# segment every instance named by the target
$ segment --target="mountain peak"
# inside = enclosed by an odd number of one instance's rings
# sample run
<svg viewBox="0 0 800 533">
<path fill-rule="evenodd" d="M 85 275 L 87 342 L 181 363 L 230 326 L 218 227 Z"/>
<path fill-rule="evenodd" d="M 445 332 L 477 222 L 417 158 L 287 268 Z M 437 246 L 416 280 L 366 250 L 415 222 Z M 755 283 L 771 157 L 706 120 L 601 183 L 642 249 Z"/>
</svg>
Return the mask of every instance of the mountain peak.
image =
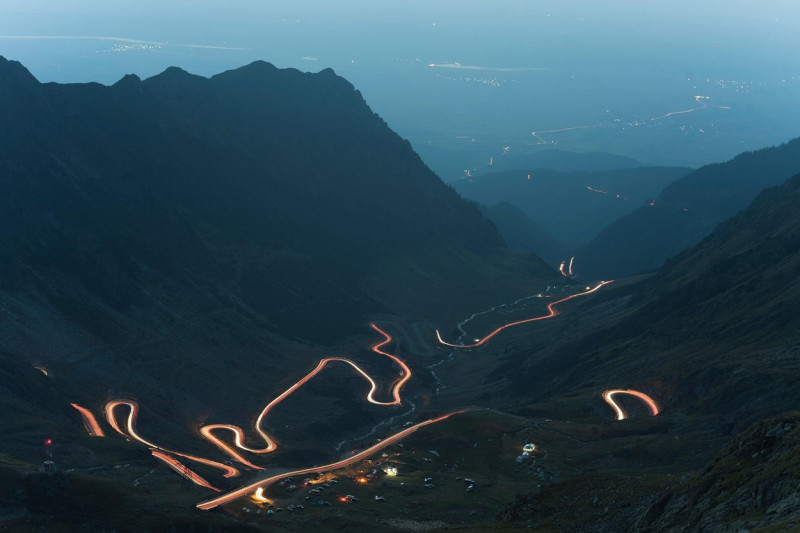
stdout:
<svg viewBox="0 0 800 533">
<path fill-rule="evenodd" d="M 172 66 L 166 69 L 162 72 L 145 80 L 145 84 L 156 85 L 164 85 L 183 84 L 203 82 L 208 81 L 208 79 L 202 76 L 192 74 L 178 67 Z"/>
<path fill-rule="evenodd" d="M 38 81 L 21 63 L 12 60 L 8 60 L 4 57 L 0 55 L 0 84 L 31 85 L 39 85 Z"/>
<path fill-rule="evenodd" d="M 141 79 L 137 75 L 133 74 L 127 74 L 114 84 L 114 86 L 122 86 L 137 85 L 141 83 Z"/>
</svg>

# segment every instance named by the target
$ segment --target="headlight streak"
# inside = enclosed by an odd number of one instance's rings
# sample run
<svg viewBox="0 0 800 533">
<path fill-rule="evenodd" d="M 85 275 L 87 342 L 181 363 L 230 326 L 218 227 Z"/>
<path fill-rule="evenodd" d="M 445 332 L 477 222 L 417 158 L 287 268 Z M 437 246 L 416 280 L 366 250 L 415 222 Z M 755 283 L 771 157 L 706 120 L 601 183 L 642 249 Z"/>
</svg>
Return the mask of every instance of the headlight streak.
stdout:
<svg viewBox="0 0 800 533">
<path fill-rule="evenodd" d="M 602 287 L 613 282 L 613 280 L 608 281 L 601 281 L 593 288 L 588 289 L 583 292 L 574 294 L 551 303 L 547 305 L 548 314 L 540 316 L 509 323 L 499 327 L 481 339 L 472 344 L 455 344 L 445 341 L 441 336 L 440 332 L 436 329 L 436 335 L 440 344 L 455 348 L 472 348 L 481 346 L 493 337 L 505 329 L 515 326 L 536 321 L 552 318 L 560 313 L 554 308 L 557 305 L 572 299 L 594 293 Z"/>
<path fill-rule="evenodd" d="M 143 444 L 152 450 L 159 451 L 163 453 L 180 456 L 224 471 L 223 477 L 227 478 L 234 477 L 239 475 L 239 471 L 235 468 L 231 466 L 204 458 L 167 449 L 146 440 L 138 434 L 135 427 L 135 423 L 138 413 L 138 403 L 132 400 L 119 399 L 108 402 L 105 407 L 105 413 L 107 421 L 115 431 L 124 437 L 129 437 Z M 116 418 L 115 409 L 121 406 L 130 408 L 124 431 L 119 425 Z"/>
<path fill-rule="evenodd" d="M 105 437 L 105 434 L 91 411 L 74 403 L 69 404 L 79 412 L 83 420 L 84 426 L 88 434 L 93 437 Z"/>
<path fill-rule="evenodd" d="M 616 411 L 616 420 L 623 420 L 627 418 L 627 414 L 613 399 L 613 395 L 622 394 L 633 396 L 639 399 L 646 404 L 652 416 L 657 416 L 659 413 L 659 408 L 655 401 L 647 395 L 638 391 L 630 389 L 614 389 L 604 391 L 602 394 L 603 399 Z"/>
<path fill-rule="evenodd" d="M 288 477 L 300 476 L 317 472 L 325 472 L 341 468 L 362 460 L 382 449 L 401 440 L 421 428 L 444 420 L 454 415 L 466 412 L 473 409 L 464 409 L 451 412 L 436 418 L 424 421 L 409 427 L 346 459 L 324 465 L 311 467 L 283 473 L 271 476 L 229 492 L 210 500 L 196 504 L 200 510 L 209 510 L 247 495 L 259 489 L 265 489 L 275 482 Z M 259 494 L 263 497 L 263 490 Z"/>
<path fill-rule="evenodd" d="M 262 410 L 253 427 L 267 445 L 263 448 L 250 448 L 244 442 L 245 438 L 243 430 L 237 426 L 226 424 L 215 424 L 203 426 L 200 430 L 201 434 L 221 450 L 235 460 L 252 468 L 262 470 L 264 469 L 247 460 L 229 445 L 217 437 L 212 433 L 218 430 L 226 430 L 234 433 L 234 445 L 241 450 L 256 454 L 264 454 L 269 453 L 277 449 L 277 444 L 263 428 L 263 421 L 271 410 L 323 370 L 330 362 L 341 362 L 349 365 L 370 384 L 370 389 L 366 397 L 367 402 L 381 406 L 399 405 L 402 401 L 400 392 L 402 388 L 412 375 L 410 368 L 399 358 L 382 350 L 384 346 L 392 341 L 392 337 L 374 324 L 370 324 L 373 329 L 383 335 L 385 339 L 371 346 L 371 351 L 390 358 L 396 362 L 402 369 L 401 377 L 395 382 L 392 388 L 393 401 L 384 402 L 376 400 L 377 383 L 362 369 L 354 362 L 348 359 L 339 357 L 331 357 L 320 360 L 317 367 L 273 400 Z"/>
<path fill-rule="evenodd" d="M 200 427 L 200 433 L 225 454 L 244 465 L 259 470 L 265 469 L 249 461 L 236 450 L 257 454 L 265 454 L 274 451 L 278 445 L 263 427 L 264 420 L 271 410 L 323 370 L 329 363 L 338 362 L 347 364 L 371 385 L 365 399 L 374 405 L 387 406 L 402 404 L 401 389 L 412 376 L 410 368 L 398 357 L 382 349 L 393 340 L 391 336 L 374 324 L 369 325 L 385 338 L 370 347 L 373 352 L 392 359 L 402 371 L 391 387 L 391 401 L 380 401 L 375 399 L 378 383 L 352 360 L 340 357 L 330 357 L 321 359 L 315 368 L 265 406 L 254 423 L 254 429 L 267 445 L 261 448 L 253 448 L 246 445 L 244 431 L 238 426 L 227 424 L 211 424 Z M 136 430 L 136 419 L 138 415 L 138 405 L 136 401 L 127 399 L 114 399 L 105 405 L 105 417 L 114 431 L 126 438 L 137 441 L 150 449 L 153 456 L 165 463 L 180 475 L 196 484 L 221 493 L 221 491 L 176 459 L 173 454 L 223 471 L 226 478 L 237 476 L 239 472 L 236 468 L 216 461 L 163 448 L 143 438 Z M 403 439 L 421 428 L 444 420 L 456 414 L 472 411 L 477 408 L 465 408 L 415 424 L 348 458 L 330 463 L 271 475 L 197 505 L 198 509 L 207 510 L 248 495 L 258 501 L 267 501 L 265 491 L 271 484 L 288 477 L 337 470 L 367 458 L 374 453 Z M 443 340 L 437 329 L 436 334 L 440 343 L 455 348 L 471 348 L 480 346 L 505 329 L 514 326 L 554 317 L 559 314 L 555 306 L 575 298 L 593 293 L 613 281 L 602 281 L 592 288 L 587 287 L 585 291 L 568 296 L 547 305 L 548 314 L 505 324 L 474 343 L 467 345 L 452 344 Z M 654 417 L 660 412 L 657 404 L 646 394 L 631 389 L 614 389 L 603 392 L 602 397 L 616 411 L 618 421 L 627 418 L 627 413 L 612 399 L 615 394 L 625 394 L 637 397 L 645 403 Z M 73 403 L 73 407 L 82 415 L 87 432 L 92 436 L 104 436 L 103 431 L 91 411 Z M 231 431 L 234 435 L 233 446 L 225 442 L 214 434 L 217 430 Z M 123 426 L 118 419 L 116 410 L 120 407 L 127 407 L 129 411 Z M 569 262 L 568 271 L 572 275 L 572 257 Z M 559 268 L 565 274 L 566 261 Z"/>
<path fill-rule="evenodd" d="M 263 422 L 271 410 L 303 385 L 322 371 L 330 362 L 343 362 L 350 366 L 370 384 L 370 389 L 366 396 L 366 400 L 374 405 L 387 406 L 402 404 L 401 389 L 412 376 L 410 368 L 400 359 L 382 348 L 392 341 L 392 337 L 373 323 L 372 328 L 385 338 L 370 347 L 373 352 L 390 358 L 400 366 L 401 374 L 392 387 L 392 401 L 379 401 L 374 398 L 378 387 L 374 379 L 353 361 L 340 357 L 323 358 L 314 369 L 277 397 L 267 404 L 256 419 L 254 428 L 266 444 L 264 448 L 253 448 L 246 445 L 244 432 L 240 427 L 229 424 L 212 424 L 201 427 L 200 432 L 205 438 L 223 452 L 238 462 L 251 468 L 259 470 L 265 469 L 248 460 L 233 447 L 216 436 L 214 432 L 220 430 L 233 432 L 235 447 L 243 451 L 256 454 L 267 454 L 277 449 L 277 442 L 263 429 Z M 138 403 L 132 400 L 118 399 L 107 403 L 105 407 L 105 416 L 110 426 L 120 435 L 134 440 L 150 448 L 159 459 L 166 462 L 183 476 L 202 486 L 213 488 L 207 481 L 173 458 L 169 454 L 180 456 L 224 471 L 224 477 L 228 478 L 239 475 L 239 471 L 231 466 L 215 461 L 163 448 L 143 438 L 136 430 L 136 419 L 138 415 Z M 120 425 L 115 410 L 121 406 L 130 409 L 124 426 Z M 72 404 L 84 416 L 84 420 L 94 420 L 92 412 Z M 89 421 L 84 423 L 91 435 L 95 429 Z M 95 421 L 96 428 L 102 435 L 102 430 Z"/>
<path fill-rule="evenodd" d="M 176 459 L 166 454 L 156 450 L 151 450 L 151 454 L 155 457 L 166 463 L 168 466 L 180 475 L 196 484 L 213 490 L 217 492 L 221 492 L 221 490 L 213 486 L 206 480 L 184 465 Z"/>
</svg>

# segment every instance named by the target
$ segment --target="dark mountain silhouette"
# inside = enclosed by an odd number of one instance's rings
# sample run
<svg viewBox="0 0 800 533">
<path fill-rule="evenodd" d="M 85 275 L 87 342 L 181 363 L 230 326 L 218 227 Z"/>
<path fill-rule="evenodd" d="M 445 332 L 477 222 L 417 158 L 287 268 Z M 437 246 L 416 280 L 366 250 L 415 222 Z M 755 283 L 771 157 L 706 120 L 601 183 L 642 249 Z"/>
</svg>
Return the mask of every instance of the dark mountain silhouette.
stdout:
<svg viewBox="0 0 800 533">
<path fill-rule="evenodd" d="M 482 168 L 483 172 L 499 172 L 518 169 L 547 169 L 565 172 L 589 172 L 632 168 L 646 166 L 632 158 L 604 152 L 577 152 L 555 149 L 547 149 L 525 153 L 521 153 L 513 150 L 501 156 L 493 158 L 492 165 Z"/>
<path fill-rule="evenodd" d="M 651 420 L 639 413 L 627 424 L 584 427 L 574 455 L 580 457 L 582 445 L 619 459 L 619 463 L 593 475 L 596 464 L 587 462 L 573 478 L 519 498 L 504 510 L 505 519 L 516 521 L 541 517 L 541 524 L 566 523 L 555 507 L 565 493 L 572 496 L 575 515 L 566 522 L 578 529 L 594 522 L 596 530 L 677 530 L 719 531 L 732 529 L 797 524 L 796 487 L 797 412 L 800 408 L 796 390 L 800 372 L 797 331 L 800 327 L 800 223 L 800 178 L 797 174 L 782 185 L 763 191 L 747 209 L 721 224 L 701 242 L 666 262 L 656 274 L 636 283 L 622 283 L 571 309 L 572 323 L 550 324 L 514 341 L 525 348 L 506 349 L 503 365 L 488 375 L 483 388 L 508 393 L 504 405 L 498 395 L 491 396 L 499 408 L 515 409 L 522 415 L 585 420 L 590 424 L 608 408 L 598 399 L 599 392 L 610 387 L 631 388 L 649 393 L 661 406 L 662 414 Z M 612 484 L 614 504 L 627 510 L 606 514 L 598 510 L 598 491 Z M 460 370 L 466 375 L 475 375 L 470 367 Z M 583 331 L 577 338 L 565 339 L 577 331 Z"/>
<path fill-rule="evenodd" d="M 656 269 L 668 258 L 699 241 L 711 232 L 715 226 L 746 206 L 763 188 L 779 184 L 795 173 L 800 172 L 800 138 L 780 146 L 744 153 L 725 163 L 706 165 L 665 188 L 658 197 L 604 229 L 578 255 L 581 265 L 586 266 L 582 271 L 592 277 L 619 277 Z"/>
<path fill-rule="evenodd" d="M 565 257 L 567 251 L 560 245 L 537 224 L 530 219 L 522 210 L 507 202 L 501 202 L 492 206 L 479 206 L 483 214 L 494 223 L 509 248 L 520 252 L 532 254 L 542 258 L 552 265 L 558 265 Z"/>
<path fill-rule="evenodd" d="M 519 170 L 484 174 L 452 182 L 453 186 L 465 197 L 486 205 L 506 202 L 516 206 L 567 250 L 573 250 L 588 243 L 601 229 L 636 209 L 646 200 L 651 198 L 666 185 L 685 175 L 691 169 L 685 168 L 655 167 L 638 167 L 590 172 L 562 172 L 545 169 Z"/>
<path fill-rule="evenodd" d="M 373 114 L 353 86 L 329 70 L 314 74 L 278 69 L 262 61 L 206 79 L 173 67 L 146 81 L 128 75 L 110 88 L 96 84 L 39 84 L 20 64 L 2 59 L 0 70 L 3 126 L 0 139 L 0 210 L 3 218 L 2 285 L 6 290 L 28 291 L 31 287 L 73 303 L 93 298 L 123 313 L 144 303 L 152 288 L 176 283 L 214 288 L 262 315 L 275 327 L 301 336 L 324 324 L 328 334 L 348 323 L 359 324 L 364 314 L 403 306 L 392 300 L 392 283 L 381 275 L 393 259 L 427 251 L 434 254 L 426 269 L 457 284 L 480 279 L 485 273 L 459 258 L 457 270 L 446 264 L 462 253 L 479 258 L 504 253 L 497 230 L 474 207 L 462 201 L 427 169 L 410 147 Z M 87 327 L 98 328 L 95 320 L 87 320 Z M 369 291 L 372 283 L 384 296 Z"/>
<path fill-rule="evenodd" d="M 509 360 L 505 370 L 516 385 L 508 390 L 521 393 L 534 375 L 541 385 L 534 393 L 540 399 L 597 382 L 614 382 L 621 378 L 630 383 L 651 383 L 653 393 L 666 399 L 666 409 L 683 409 L 692 416 L 711 417 L 713 426 L 724 432 L 791 409 L 800 410 L 798 399 L 790 393 L 800 371 L 793 358 L 797 348 L 796 332 L 800 326 L 800 289 L 794 281 L 800 273 L 800 212 L 795 208 L 800 197 L 800 175 L 781 186 L 765 190 L 747 210 L 725 222 L 700 243 L 668 261 L 658 273 L 636 286 L 610 287 L 605 296 L 599 295 L 592 302 L 599 315 L 595 320 L 588 309 L 583 320 L 596 324 L 592 331 L 576 341 L 554 344 L 530 360 L 526 371 L 519 367 L 524 351 Z M 501 369 L 494 376 L 504 375 Z"/>
<path fill-rule="evenodd" d="M 314 74 L 278 69 L 262 61 L 206 79 L 173 67 L 145 81 L 130 74 L 113 85 L 39 83 L 20 63 L 0 60 L 0 355 L 27 373 L 12 389 L 1 383 L 6 421 L 21 429 L 2 451 L 22 453 L 46 431 L 71 436 L 81 432 L 69 400 L 92 406 L 110 396 L 137 397 L 151 409 L 149 431 L 162 431 L 189 448 L 197 441 L 183 425 L 218 413 L 247 427 L 250 415 L 287 377 L 309 371 L 328 351 L 315 343 L 325 343 L 334 354 L 363 350 L 376 340 L 367 324 L 380 317 L 400 316 L 409 320 L 453 320 L 464 305 L 479 309 L 518 294 L 525 286 L 555 278 L 556 272 L 536 258 L 512 256 L 491 222 L 437 178 L 367 105 L 352 85 L 329 70 Z M 340 409 L 319 416 L 338 431 L 365 432 L 375 423 L 376 411 Z M 62 387 L 57 409 L 17 409 L 31 396 L 51 398 L 55 386 Z M 300 435 L 318 419 L 308 416 L 291 427 Z M 361 391 L 357 376 L 353 382 L 334 390 Z M 48 379 L 32 367 L 36 363 L 49 369 Z"/>
</svg>

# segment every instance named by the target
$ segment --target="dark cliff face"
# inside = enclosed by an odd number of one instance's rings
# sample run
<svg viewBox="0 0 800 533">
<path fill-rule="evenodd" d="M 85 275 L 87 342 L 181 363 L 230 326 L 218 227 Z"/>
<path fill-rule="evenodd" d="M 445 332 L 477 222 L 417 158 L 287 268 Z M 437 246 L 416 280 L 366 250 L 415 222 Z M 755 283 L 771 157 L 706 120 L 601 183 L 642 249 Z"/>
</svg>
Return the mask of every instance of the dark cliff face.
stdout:
<svg viewBox="0 0 800 533">
<path fill-rule="evenodd" d="M 371 312 L 392 312 L 392 302 L 365 289 L 364 279 L 398 258 L 433 249 L 441 270 L 459 275 L 459 254 L 483 257 L 504 253 L 495 227 L 435 177 L 408 145 L 372 112 L 352 85 L 328 69 L 314 75 L 259 62 L 206 79 L 173 67 L 144 82 L 131 74 L 110 87 L 94 84 L 39 84 L 19 63 L 2 60 L 0 67 L 0 117 L 0 207 L 3 238 L 0 247 L 1 287 L 11 291 L 35 290 L 66 305 L 94 300 L 121 313 L 144 308 L 149 296 L 203 288 L 224 294 L 295 337 L 324 324 L 330 334 L 349 323 L 350 332 Z M 87 317 L 85 326 L 98 329 L 96 320 Z"/>
</svg>

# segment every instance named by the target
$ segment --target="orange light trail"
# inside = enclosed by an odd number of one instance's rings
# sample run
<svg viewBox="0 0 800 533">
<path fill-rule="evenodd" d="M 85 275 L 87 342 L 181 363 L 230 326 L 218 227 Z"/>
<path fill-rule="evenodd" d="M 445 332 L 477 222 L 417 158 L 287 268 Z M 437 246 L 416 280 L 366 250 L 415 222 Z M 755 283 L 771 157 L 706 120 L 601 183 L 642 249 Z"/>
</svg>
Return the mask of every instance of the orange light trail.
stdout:
<svg viewBox="0 0 800 533">
<path fill-rule="evenodd" d="M 238 470 L 228 465 L 200 457 L 178 452 L 161 447 L 146 440 L 137 433 L 135 427 L 135 421 L 138 414 L 138 404 L 132 400 L 112 400 L 105 405 L 105 413 L 107 421 L 116 432 L 125 437 L 129 437 L 141 443 L 150 448 L 161 452 L 180 456 L 224 471 L 223 476 L 227 478 L 234 477 L 240 474 Z M 129 408 L 129 413 L 124 431 L 118 423 L 115 414 L 115 409 L 121 406 L 125 406 Z"/>
<path fill-rule="evenodd" d="M 392 337 L 373 323 L 372 328 L 385 338 L 370 347 L 373 352 L 390 358 L 401 367 L 401 374 L 392 387 L 392 400 L 384 402 L 374 399 L 378 386 L 370 376 L 353 361 L 339 357 L 323 358 L 314 369 L 277 397 L 267 404 L 256 419 L 254 428 L 266 444 L 264 448 L 252 448 L 246 445 L 244 431 L 238 426 L 227 424 L 211 424 L 200 427 L 200 433 L 220 450 L 240 463 L 257 470 L 263 470 L 263 468 L 249 461 L 233 447 L 216 436 L 214 432 L 220 430 L 233 432 L 234 438 L 234 446 L 240 450 L 256 454 L 264 454 L 272 452 L 277 448 L 277 444 L 263 428 L 263 422 L 271 410 L 307 382 L 318 374 L 331 362 L 342 362 L 348 364 L 371 385 L 365 400 L 376 405 L 386 406 L 397 405 L 402 402 L 400 391 L 412 374 L 410 368 L 400 359 L 382 348 L 392 341 Z M 202 478 L 179 462 L 180 470 L 175 467 L 177 460 L 173 459 L 174 463 L 161 456 L 165 454 L 172 454 L 216 468 L 223 470 L 226 478 L 240 474 L 237 469 L 225 464 L 161 447 L 145 439 L 136 431 L 135 422 L 138 415 L 138 405 L 135 401 L 121 399 L 108 402 L 105 407 L 106 418 L 113 429 L 122 436 L 132 439 L 160 453 L 157 457 L 167 462 L 183 475 L 194 481 Z M 129 412 L 125 425 L 120 425 L 115 410 L 121 406 L 127 407 Z M 83 414 L 81 408 L 72 404 Z M 87 421 L 87 432 L 91 425 Z M 89 417 L 95 418 L 87 411 Z M 98 425 L 97 430 L 102 432 Z M 197 484 L 207 486 L 202 483 Z"/>
<path fill-rule="evenodd" d="M 266 488 L 272 484 L 284 478 L 298 476 L 318 472 L 325 472 L 342 468 L 366 458 L 378 451 L 401 440 L 421 428 L 444 420 L 454 415 L 466 412 L 470 409 L 463 409 L 446 414 L 436 418 L 424 421 L 409 427 L 346 459 L 324 465 L 287 472 L 265 478 L 222 495 L 216 498 L 197 504 L 198 509 L 209 510 L 237 499 L 255 491 L 260 488 Z"/>
<path fill-rule="evenodd" d="M 481 346 L 489 340 L 505 329 L 515 326 L 536 321 L 552 318 L 559 314 L 555 307 L 557 305 L 572 299 L 590 294 L 595 292 L 605 285 L 612 283 L 612 281 L 601 281 L 594 287 L 583 292 L 574 294 L 554 302 L 547 304 L 548 314 L 531 318 L 508 323 L 499 327 L 478 341 L 472 344 L 466 345 L 453 344 L 445 341 L 441 336 L 440 332 L 436 329 L 436 335 L 440 344 L 456 348 L 472 348 Z"/>
<path fill-rule="evenodd" d="M 249 448 L 244 442 L 244 432 L 238 426 L 226 424 L 215 424 L 203 426 L 200 431 L 203 436 L 225 453 L 235 460 L 252 468 L 264 469 L 256 465 L 246 459 L 229 445 L 214 435 L 213 431 L 222 430 L 231 431 L 234 435 L 234 443 L 237 448 L 251 453 L 260 454 L 270 453 L 277 448 L 277 444 L 263 428 L 263 421 L 271 410 L 323 370 L 330 362 L 341 362 L 349 365 L 370 384 L 370 389 L 366 397 L 367 401 L 373 404 L 383 406 L 399 405 L 402 401 L 400 391 L 412 374 L 410 369 L 401 359 L 381 349 L 392 341 L 392 337 L 374 324 L 370 324 L 373 329 L 384 336 L 383 340 L 370 347 L 373 352 L 388 357 L 397 363 L 402 369 L 401 377 L 395 383 L 392 389 L 393 400 L 385 402 L 378 401 L 374 397 L 378 387 L 376 382 L 362 369 L 353 361 L 339 357 L 332 357 L 321 359 L 316 368 L 310 372 L 269 403 L 260 413 L 254 425 L 256 431 L 266 443 L 265 448 Z"/>
<path fill-rule="evenodd" d="M 659 415 L 659 409 L 654 400 L 644 393 L 630 389 L 614 389 L 612 390 L 607 390 L 602 393 L 603 399 L 616 411 L 617 420 L 623 420 L 627 418 L 627 413 L 613 400 L 613 396 L 617 394 L 623 394 L 633 396 L 643 401 L 647 406 L 653 416 Z"/>
<path fill-rule="evenodd" d="M 217 492 L 221 492 L 221 490 L 213 486 L 206 480 L 181 463 L 177 459 L 156 450 L 151 450 L 151 454 L 155 457 L 161 460 L 180 475 L 196 484 L 213 490 Z"/>
<path fill-rule="evenodd" d="M 46 367 L 41 365 L 34 365 L 34 368 L 39 371 L 44 375 L 49 377 L 49 375 L 48 371 Z"/>
<path fill-rule="evenodd" d="M 69 404 L 81 414 L 85 428 L 88 434 L 93 437 L 104 437 L 105 434 L 91 411 L 74 403 Z"/>
</svg>

